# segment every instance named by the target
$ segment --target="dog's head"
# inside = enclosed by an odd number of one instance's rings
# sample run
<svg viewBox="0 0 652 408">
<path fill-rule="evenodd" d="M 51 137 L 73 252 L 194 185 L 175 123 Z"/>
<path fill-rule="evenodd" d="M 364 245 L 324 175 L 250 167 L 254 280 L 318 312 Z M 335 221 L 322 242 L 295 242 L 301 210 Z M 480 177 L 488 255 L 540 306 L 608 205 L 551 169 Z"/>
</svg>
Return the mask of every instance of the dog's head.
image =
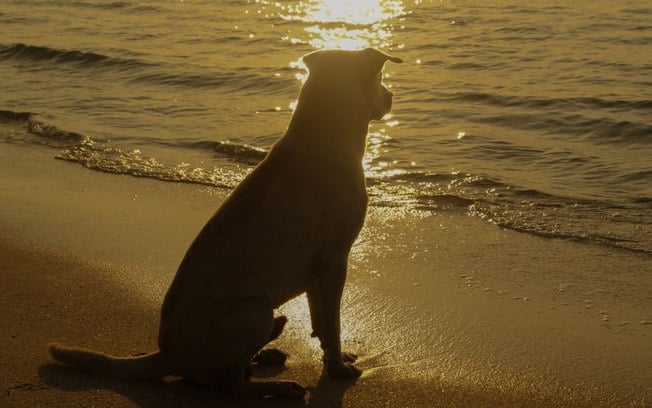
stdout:
<svg viewBox="0 0 652 408">
<path fill-rule="evenodd" d="M 326 99 L 335 92 L 339 105 L 348 109 L 361 110 L 368 116 L 368 120 L 380 120 L 391 110 L 393 93 L 382 83 L 382 70 L 385 62 L 390 61 L 398 63 L 404 62 L 400 59 L 373 48 L 367 48 L 359 51 L 333 50 L 322 50 L 313 52 L 303 57 L 304 63 L 308 69 L 309 75 L 305 87 L 319 87 L 322 97 Z"/>
</svg>

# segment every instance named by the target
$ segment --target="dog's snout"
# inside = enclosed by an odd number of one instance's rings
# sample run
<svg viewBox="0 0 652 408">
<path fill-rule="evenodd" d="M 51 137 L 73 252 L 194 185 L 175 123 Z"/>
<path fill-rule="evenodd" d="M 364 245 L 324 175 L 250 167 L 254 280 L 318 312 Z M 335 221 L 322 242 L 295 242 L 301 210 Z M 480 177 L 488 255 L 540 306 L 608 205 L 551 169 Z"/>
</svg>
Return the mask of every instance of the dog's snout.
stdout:
<svg viewBox="0 0 652 408">
<path fill-rule="evenodd" d="M 381 84 L 380 92 L 379 92 L 372 108 L 372 113 L 371 118 L 375 120 L 381 120 L 383 116 L 390 112 L 392 105 L 393 94 L 386 86 Z"/>
<path fill-rule="evenodd" d="M 390 106 L 391 106 L 392 102 L 393 102 L 393 98 L 394 94 L 386 88 L 385 89 L 385 99 Z"/>
<path fill-rule="evenodd" d="M 384 98 L 391 102 L 393 98 L 394 94 L 386 87 L 383 85 L 382 89 L 384 96 Z"/>
</svg>

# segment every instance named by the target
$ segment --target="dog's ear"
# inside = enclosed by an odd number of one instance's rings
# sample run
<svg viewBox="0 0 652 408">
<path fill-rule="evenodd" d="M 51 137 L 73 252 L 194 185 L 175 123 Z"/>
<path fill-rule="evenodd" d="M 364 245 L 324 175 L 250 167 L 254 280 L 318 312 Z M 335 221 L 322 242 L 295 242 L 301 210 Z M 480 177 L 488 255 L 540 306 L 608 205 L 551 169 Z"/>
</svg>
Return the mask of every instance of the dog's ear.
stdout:
<svg viewBox="0 0 652 408">
<path fill-rule="evenodd" d="M 314 68 L 316 63 L 324 53 L 326 51 L 320 50 L 316 51 L 314 51 L 303 56 L 302 59 L 303 62 L 309 71 L 313 69 Z"/>
<path fill-rule="evenodd" d="M 404 61 L 402 59 L 395 57 L 374 48 L 369 47 L 364 49 L 360 53 L 363 59 L 363 68 L 368 74 L 373 76 L 379 73 L 382 69 L 385 63 L 385 62 L 389 61 L 397 63 L 401 63 Z"/>
</svg>

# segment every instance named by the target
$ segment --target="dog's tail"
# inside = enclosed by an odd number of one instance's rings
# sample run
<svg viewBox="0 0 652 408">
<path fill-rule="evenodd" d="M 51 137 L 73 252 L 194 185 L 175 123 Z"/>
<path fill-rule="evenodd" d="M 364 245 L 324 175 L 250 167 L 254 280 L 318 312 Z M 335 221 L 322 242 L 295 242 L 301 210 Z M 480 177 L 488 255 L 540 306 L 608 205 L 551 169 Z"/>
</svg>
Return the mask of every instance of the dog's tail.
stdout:
<svg viewBox="0 0 652 408">
<path fill-rule="evenodd" d="M 127 378 L 148 379 L 160 379 L 167 375 L 173 374 L 172 366 L 166 357 L 159 351 L 153 353 L 128 357 L 117 357 L 95 351 L 65 346 L 57 343 L 51 343 L 49 346 L 49 351 L 54 360 L 58 362 L 66 365 L 74 369 L 101 375 L 107 375 Z"/>
</svg>

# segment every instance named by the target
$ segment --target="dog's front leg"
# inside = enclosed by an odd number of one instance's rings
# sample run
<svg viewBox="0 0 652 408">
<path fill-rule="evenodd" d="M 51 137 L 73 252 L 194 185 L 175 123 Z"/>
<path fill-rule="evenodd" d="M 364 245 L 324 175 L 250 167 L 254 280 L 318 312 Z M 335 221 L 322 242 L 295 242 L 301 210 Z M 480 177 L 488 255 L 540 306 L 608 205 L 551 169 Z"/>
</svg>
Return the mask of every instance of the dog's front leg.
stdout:
<svg viewBox="0 0 652 408">
<path fill-rule="evenodd" d="M 321 261 L 318 273 L 318 284 L 316 288 L 311 288 L 307 293 L 313 327 L 313 334 L 319 337 L 324 354 L 324 361 L 327 372 L 330 377 L 341 378 L 354 378 L 360 375 L 361 371 L 351 364 L 344 362 L 341 349 L 340 328 L 340 307 L 347 269 L 347 256 L 341 256 Z M 346 360 L 354 360 L 356 356 L 352 356 Z"/>
<path fill-rule="evenodd" d="M 311 337 L 317 337 L 322 342 L 323 325 L 322 308 L 322 304 L 319 285 L 317 283 L 307 291 L 307 297 L 310 313 L 312 329 Z M 356 361 L 358 357 L 357 355 L 352 353 L 342 351 L 342 358 L 345 363 L 352 363 Z M 326 357 L 324 354 L 323 360 L 326 361 Z M 324 349 L 323 342 L 320 347 Z"/>
<path fill-rule="evenodd" d="M 311 337 L 318 337 L 321 342 L 323 330 L 322 328 L 323 324 L 322 306 L 321 302 L 320 287 L 319 283 L 317 283 L 308 289 L 306 294 L 309 308 L 311 321 L 312 329 Z"/>
</svg>

